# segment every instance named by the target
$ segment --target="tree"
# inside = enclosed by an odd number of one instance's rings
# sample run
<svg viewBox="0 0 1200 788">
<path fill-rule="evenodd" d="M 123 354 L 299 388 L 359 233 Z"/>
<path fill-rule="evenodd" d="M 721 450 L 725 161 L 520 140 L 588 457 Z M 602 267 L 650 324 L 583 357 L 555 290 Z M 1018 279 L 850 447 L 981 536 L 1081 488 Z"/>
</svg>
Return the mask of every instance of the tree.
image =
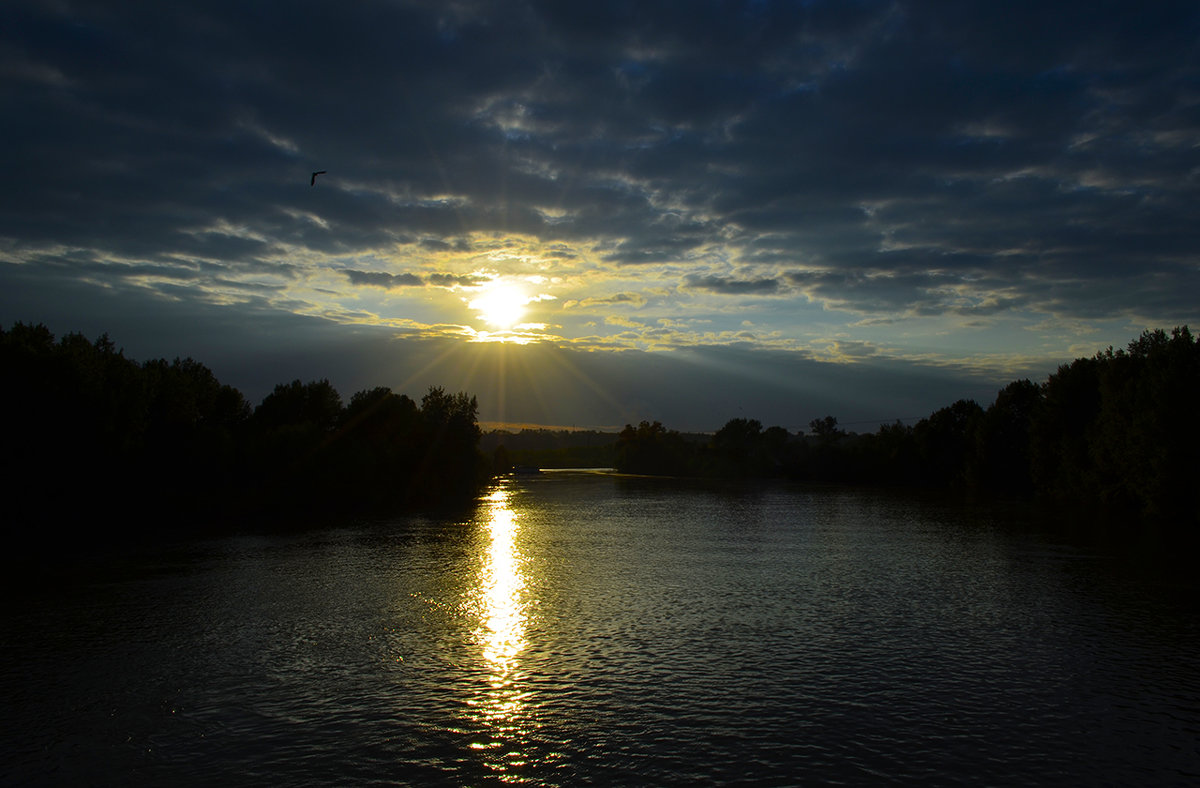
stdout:
<svg viewBox="0 0 1200 788">
<path fill-rule="evenodd" d="M 323 481 L 327 486 L 326 496 L 334 507 L 342 511 L 395 509 L 407 502 L 407 488 L 421 456 L 417 445 L 418 407 L 408 396 L 394 394 L 387 386 L 356 392 L 340 415 L 337 428 L 327 436 L 320 452 Z"/>
<path fill-rule="evenodd" d="M 1100 500 L 1107 505 L 1134 508 L 1152 516 L 1168 518 L 1196 518 L 1200 513 L 1192 486 L 1200 468 L 1196 447 L 1200 436 L 1200 418 L 1193 403 L 1200 380 L 1200 350 L 1186 326 L 1167 334 L 1164 330 L 1147 331 L 1128 345 L 1127 351 L 1109 349 L 1096 356 L 1098 399 L 1098 415 L 1088 438 L 1093 484 Z"/>
<path fill-rule="evenodd" d="M 696 458 L 677 431 L 668 431 L 660 422 L 641 421 L 637 428 L 627 424 L 618 437 L 616 466 L 621 472 L 662 475 L 688 475 L 696 472 Z"/>
<path fill-rule="evenodd" d="M 716 469 L 719 475 L 728 476 L 745 476 L 758 475 L 760 463 L 760 443 L 762 435 L 762 424 L 758 420 L 741 418 L 736 418 L 729 421 L 713 435 L 711 445 L 718 468 Z"/>
<path fill-rule="evenodd" d="M 976 455 L 971 468 L 973 486 L 997 493 L 1027 495 L 1032 492 L 1031 461 L 1031 434 L 1035 417 L 1042 403 L 1042 388 L 1025 378 L 1008 384 L 997 395 L 996 399 L 983 416 L 976 437 Z"/>
<path fill-rule="evenodd" d="M 319 432 L 330 432 L 338 423 L 342 407 L 340 395 L 327 379 L 312 381 L 306 384 L 297 379 L 288 384 L 278 384 L 255 410 L 253 416 L 255 423 L 262 428 L 296 427 L 303 426 Z"/>
<path fill-rule="evenodd" d="M 415 496 L 427 498 L 433 495 L 440 497 L 463 495 L 477 489 L 487 475 L 487 461 L 478 448 L 481 432 L 477 423 L 477 399 L 464 392 L 450 394 L 440 387 L 432 387 L 422 399 L 419 418 L 419 444 L 422 455 L 412 491 Z"/>
<path fill-rule="evenodd" d="M 983 414 L 982 408 L 972 400 L 960 399 L 950 406 L 941 409 L 919 422 L 914 429 L 914 438 L 924 483 L 934 486 L 957 487 L 966 485 L 968 478 L 968 464 L 972 458 L 975 439 L 975 431 Z"/>
<path fill-rule="evenodd" d="M 224 490 L 239 481 L 241 431 L 250 413 L 250 407 L 237 389 L 220 383 L 208 367 L 190 358 L 176 359 L 169 364 L 163 358 L 142 364 L 141 378 L 144 395 L 144 431 L 140 472 L 144 480 L 152 481 L 164 503 L 187 495 L 197 489 L 207 489 L 209 500 L 224 496 Z"/>
<path fill-rule="evenodd" d="M 829 445 L 837 442 L 840 438 L 845 437 L 846 433 L 838 428 L 838 421 L 836 417 L 828 415 L 822 418 L 810 421 L 809 426 L 812 433 L 816 438 L 819 444 L 824 445 Z"/>
</svg>

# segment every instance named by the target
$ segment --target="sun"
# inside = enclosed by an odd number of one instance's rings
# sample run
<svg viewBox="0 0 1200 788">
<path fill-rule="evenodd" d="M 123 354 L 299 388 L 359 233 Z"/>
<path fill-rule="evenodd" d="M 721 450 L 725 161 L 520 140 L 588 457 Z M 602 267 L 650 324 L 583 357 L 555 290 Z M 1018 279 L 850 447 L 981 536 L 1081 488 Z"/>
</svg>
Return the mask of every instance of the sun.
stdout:
<svg viewBox="0 0 1200 788">
<path fill-rule="evenodd" d="M 482 293 L 468 304 L 469 308 L 478 312 L 484 321 L 499 329 L 508 330 L 521 321 L 526 312 L 526 307 L 531 299 L 524 290 L 514 284 L 496 281 L 485 285 Z"/>
</svg>

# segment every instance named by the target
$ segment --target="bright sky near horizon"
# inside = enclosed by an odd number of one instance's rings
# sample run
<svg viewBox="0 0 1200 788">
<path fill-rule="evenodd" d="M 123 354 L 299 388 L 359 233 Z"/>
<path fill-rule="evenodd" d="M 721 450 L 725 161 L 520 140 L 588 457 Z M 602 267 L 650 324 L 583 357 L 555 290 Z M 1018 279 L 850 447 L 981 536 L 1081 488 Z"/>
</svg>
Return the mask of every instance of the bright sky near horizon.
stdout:
<svg viewBox="0 0 1200 788">
<path fill-rule="evenodd" d="M 379 384 L 416 397 L 431 384 L 478 394 L 484 421 L 606 427 L 651 418 L 678 429 L 714 429 L 738 415 L 798 429 L 828 413 L 854 425 L 922 416 L 963 396 L 986 403 L 1009 379 L 1042 379 L 1059 364 L 1132 339 L 1144 329 L 1200 322 L 1200 6 L 1194 3 L 970 2 L 548 2 L 541 0 L 381 0 L 377 2 L 92 2 L 8 0 L 0 11 L 0 124 L 6 157 L 0 216 L 0 321 L 44 322 L 53 332 L 107 333 L 134 358 L 193 356 L 256 402 L 277 382 L 328 377 L 344 395 Z"/>
</svg>

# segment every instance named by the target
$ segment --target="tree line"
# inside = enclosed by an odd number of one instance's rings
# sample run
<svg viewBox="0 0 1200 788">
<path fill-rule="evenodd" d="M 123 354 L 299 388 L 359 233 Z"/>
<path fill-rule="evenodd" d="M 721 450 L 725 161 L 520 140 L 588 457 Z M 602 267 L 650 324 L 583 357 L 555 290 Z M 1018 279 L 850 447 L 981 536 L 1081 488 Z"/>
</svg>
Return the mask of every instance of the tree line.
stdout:
<svg viewBox="0 0 1200 788">
<path fill-rule="evenodd" d="M 206 366 L 190 358 L 137 363 L 118 350 L 106 334 L 93 341 L 75 332 L 58 339 L 44 326 L 16 323 L 8 332 L 0 328 L 0 367 L 5 381 L 0 401 L 5 420 L 2 469 L 10 539 L 44 524 L 79 537 L 105 538 L 119 531 L 169 530 L 182 523 L 212 522 L 222 517 L 293 517 L 311 513 L 358 513 L 403 510 L 469 501 L 491 473 L 479 447 L 476 398 L 432 387 L 418 403 L 385 387 L 356 392 L 346 404 L 328 380 L 281 383 L 253 409 L 237 389 L 221 383 Z"/>
<path fill-rule="evenodd" d="M 395 511 L 468 502 L 505 459 L 504 441 L 519 445 L 515 435 L 498 436 L 493 460 L 481 452 L 476 398 L 431 387 L 419 403 L 384 386 L 355 393 L 346 404 L 328 380 L 280 384 L 256 407 L 193 358 L 134 362 L 103 335 L 93 342 L 75 332 L 57 339 L 45 326 L 19 323 L 0 333 L 0 406 L 6 418 L 0 468 L 10 539 L 103 538 L 230 519 Z M 627 426 L 607 449 L 600 433 L 579 451 L 559 442 L 542 447 L 556 458 L 613 466 L 624 472 L 731 478 L 778 478 L 941 488 L 978 494 L 1045 499 L 1190 522 L 1200 519 L 1195 483 L 1200 475 L 1200 413 L 1193 403 L 1200 381 L 1200 347 L 1186 327 L 1145 332 L 1122 350 L 1109 349 L 1062 366 L 1041 385 L 1022 379 L 1005 385 L 988 408 L 962 399 L 909 426 L 897 421 L 867 435 L 845 432 L 832 415 L 811 421 L 809 432 L 796 434 L 752 419 L 732 419 L 711 437 L 678 433 L 655 421 Z"/>
<path fill-rule="evenodd" d="M 1125 349 L 1109 349 L 1061 366 L 1040 385 L 1024 378 L 1005 385 L 986 409 L 972 400 L 960 400 L 909 426 L 897 421 L 870 434 L 853 434 L 840 429 L 833 415 L 811 421 L 809 433 L 791 434 L 780 426 L 765 428 L 757 419 L 731 419 L 706 442 L 695 442 L 655 421 L 625 426 L 616 443 L 616 468 L 629 473 L 758 478 L 768 477 L 950 489 L 981 495 L 1027 498 L 1086 505 L 1115 512 L 1193 523 L 1200 519 L 1200 412 L 1195 401 L 1200 388 L 1200 347 L 1186 326 L 1170 331 L 1145 331 Z"/>
<path fill-rule="evenodd" d="M 479 446 L 492 460 L 493 468 L 500 472 L 515 467 L 557 468 L 610 468 L 614 466 L 616 433 L 593 430 L 576 430 L 535 428 L 524 428 L 517 432 L 501 429 L 484 432 Z"/>
</svg>

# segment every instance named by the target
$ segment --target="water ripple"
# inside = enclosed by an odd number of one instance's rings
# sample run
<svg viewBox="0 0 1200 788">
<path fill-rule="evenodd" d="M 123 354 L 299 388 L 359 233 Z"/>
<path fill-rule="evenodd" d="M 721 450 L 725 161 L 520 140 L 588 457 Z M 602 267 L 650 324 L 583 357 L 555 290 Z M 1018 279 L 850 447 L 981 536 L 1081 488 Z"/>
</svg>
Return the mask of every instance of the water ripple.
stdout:
<svg viewBox="0 0 1200 788">
<path fill-rule="evenodd" d="M 67 568 L 14 596 L 4 620 L 1 684 L 7 703 L 1 783 L 372 785 L 609 784 L 1184 784 L 1200 775 L 1200 687 L 1196 612 L 1123 572 L 1110 557 L 952 510 L 884 496 L 779 488 L 726 492 L 642 482 L 556 475 L 498 486 L 469 521 L 407 520 L 291 536 L 240 537 Z"/>
</svg>

